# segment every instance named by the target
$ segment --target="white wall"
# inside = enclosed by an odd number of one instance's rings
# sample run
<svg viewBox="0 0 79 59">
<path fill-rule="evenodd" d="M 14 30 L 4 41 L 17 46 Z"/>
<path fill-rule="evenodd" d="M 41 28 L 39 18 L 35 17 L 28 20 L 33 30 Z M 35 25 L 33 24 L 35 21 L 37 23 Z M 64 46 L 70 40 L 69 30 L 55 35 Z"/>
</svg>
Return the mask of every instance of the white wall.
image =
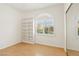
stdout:
<svg viewBox="0 0 79 59">
<path fill-rule="evenodd" d="M 47 13 L 54 17 L 55 23 L 55 27 L 54 31 L 55 29 L 55 34 L 53 35 L 35 35 L 37 36 L 33 39 L 36 39 L 36 42 L 40 44 L 44 44 L 53 46 L 62 47 L 64 48 L 64 4 L 59 4 L 61 5 L 55 5 L 50 7 L 37 10 L 28 12 L 24 12 L 24 16 L 23 14 L 24 18 L 29 18 L 27 17 L 31 18 L 29 17 L 36 17 L 34 16 L 38 17 L 36 16 L 43 13 Z M 27 41 L 26 39 L 25 41 Z"/>
<path fill-rule="evenodd" d="M 42 13 L 47 13 L 54 17 L 55 21 L 55 34 L 53 35 L 42 35 L 44 36 L 40 35 L 35 35 L 37 36 L 33 39 L 37 41 L 36 42 L 40 44 L 44 44 L 53 46 L 62 47 L 64 48 L 64 19 L 63 21 L 64 17 L 64 5 L 63 4 L 47 7 L 49 8 L 45 8 L 33 11 L 28 12 L 24 12 L 22 16 L 21 13 L 17 10 L 16 10 L 13 8 L 9 6 L 2 4 L 0 4 L 0 48 L 4 48 L 15 44 L 21 42 L 21 24 L 20 20 L 21 22 L 21 17 L 24 18 L 30 18 L 31 17 L 33 19 L 32 17 L 36 17 L 34 16 L 38 17 L 35 15 L 38 15 Z M 28 41 L 28 39 L 26 40 L 22 40 L 24 41 Z"/>
<path fill-rule="evenodd" d="M 75 50 L 79 51 L 79 36 L 77 34 L 76 28 L 77 30 L 76 23 L 78 19 L 79 21 L 79 4 L 72 4 L 72 6 L 71 7 L 67 13 L 67 49 Z"/>
<path fill-rule="evenodd" d="M 6 48 L 7 47 L 15 44 L 21 41 L 21 27 L 20 24 L 21 26 L 20 21 L 21 21 L 20 12 L 12 8 L 11 7 L 4 4 L 0 4 L 0 50 L 2 48 Z"/>
</svg>

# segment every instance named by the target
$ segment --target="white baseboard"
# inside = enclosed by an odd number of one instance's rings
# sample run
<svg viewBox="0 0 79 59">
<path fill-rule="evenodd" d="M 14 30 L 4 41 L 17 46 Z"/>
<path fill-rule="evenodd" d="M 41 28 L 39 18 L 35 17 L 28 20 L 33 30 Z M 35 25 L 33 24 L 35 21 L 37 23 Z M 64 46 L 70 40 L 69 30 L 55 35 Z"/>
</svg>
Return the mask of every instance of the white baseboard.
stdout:
<svg viewBox="0 0 79 59">
<path fill-rule="evenodd" d="M 24 43 L 35 44 L 45 45 L 53 47 L 63 48 L 63 49 L 65 48 L 57 45 L 53 45 L 46 43 L 42 43 L 38 42 L 36 43 L 29 41 L 23 41 Z"/>
<path fill-rule="evenodd" d="M 37 42 L 36 44 L 45 45 L 53 47 L 63 48 L 63 49 L 65 48 L 57 45 L 53 45 L 46 43 L 41 43 Z"/>
<path fill-rule="evenodd" d="M 19 43 L 21 43 L 21 41 L 17 41 L 19 42 L 15 42 L 4 46 L 0 48 L 0 49 L 4 49 L 10 47 Z"/>
<path fill-rule="evenodd" d="M 79 51 L 79 49 L 71 48 L 66 48 L 69 50 Z"/>
<path fill-rule="evenodd" d="M 23 41 L 21 42 L 32 44 L 34 44 L 34 42 L 28 41 Z"/>
<path fill-rule="evenodd" d="M 53 45 L 45 43 L 41 43 L 39 42 L 35 43 L 30 41 L 22 41 L 22 42 L 32 44 L 37 44 L 50 46 L 54 47 L 63 48 L 64 50 L 64 48 L 57 45 Z M 20 43 L 21 43 L 21 41 L 17 42 L 16 42 L 5 46 L 0 48 L 1 49 L 7 48 L 17 44 Z"/>
</svg>

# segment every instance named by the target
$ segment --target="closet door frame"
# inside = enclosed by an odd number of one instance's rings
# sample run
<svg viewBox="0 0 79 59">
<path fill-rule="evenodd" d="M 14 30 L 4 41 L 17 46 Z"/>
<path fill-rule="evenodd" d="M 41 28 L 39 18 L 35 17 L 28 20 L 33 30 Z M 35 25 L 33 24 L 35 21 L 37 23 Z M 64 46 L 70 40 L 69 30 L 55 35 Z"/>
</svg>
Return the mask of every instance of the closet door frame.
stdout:
<svg viewBox="0 0 79 59">
<path fill-rule="evenodd" d="M 67 56 L 68 56 L 67 45 L 67 14 L 71 7 L 73 3 L 70 3 L 68 6 L 68 7 L 65 12 L 65 25 L 66 23 L 65 28 L 65 51 Z"/>
</svg>

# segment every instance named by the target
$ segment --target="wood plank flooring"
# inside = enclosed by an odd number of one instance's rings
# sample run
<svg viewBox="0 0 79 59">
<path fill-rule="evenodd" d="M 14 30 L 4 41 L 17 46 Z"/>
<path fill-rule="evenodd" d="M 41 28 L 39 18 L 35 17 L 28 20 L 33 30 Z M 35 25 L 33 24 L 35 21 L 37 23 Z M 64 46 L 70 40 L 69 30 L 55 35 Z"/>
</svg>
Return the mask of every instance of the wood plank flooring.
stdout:
<svg viewBox="0 0 79 59">
<path fill-rule="evenodd" d="M 67 52 L 68 56 L 79 56 L 79 51 L 71 50 L 67 49 L 68 54 Z"/>
<path fill-rule="evenodd" d="M 0 56 L 65 56 L 66 55 L 63 48 L 60 48 L 47 46 L 36 44 L 28 44 L 24 43 L 20 43 L 18 44 L 17 44 L 13 46 L 0 50 Z"/>
</svg>

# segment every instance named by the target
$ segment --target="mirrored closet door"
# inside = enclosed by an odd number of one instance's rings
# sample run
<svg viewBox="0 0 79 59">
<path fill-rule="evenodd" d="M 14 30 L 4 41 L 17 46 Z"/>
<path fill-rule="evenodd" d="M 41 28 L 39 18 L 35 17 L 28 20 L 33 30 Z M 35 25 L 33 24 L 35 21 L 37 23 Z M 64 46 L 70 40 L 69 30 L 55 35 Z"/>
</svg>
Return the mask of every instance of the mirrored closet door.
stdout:
<svg viewBox="0 0 79 59">
<path fill-rule="evenodd" d="M 67 24 L 66 30 L 67 28 L 67 55 L 70 56 L 79 56 L 79 2 L 78 4 L 76 3 L 72 3 L 69 7 L 67 11 L 66 16 L 67 23 L 66 26 Z"/>
</svg>

